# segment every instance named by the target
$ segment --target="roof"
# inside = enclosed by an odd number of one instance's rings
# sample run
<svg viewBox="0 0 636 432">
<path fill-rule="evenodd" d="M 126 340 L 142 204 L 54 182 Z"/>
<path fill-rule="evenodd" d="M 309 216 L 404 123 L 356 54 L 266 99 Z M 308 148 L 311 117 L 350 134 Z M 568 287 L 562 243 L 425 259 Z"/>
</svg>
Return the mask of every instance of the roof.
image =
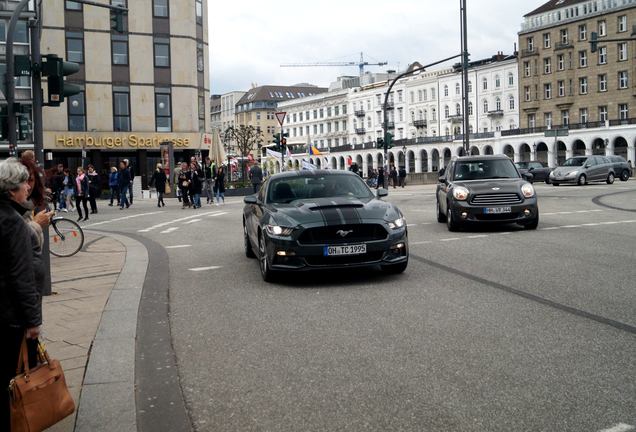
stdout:
<svg viewBox="0 0 636 432">
<path fill-rule="evenodd" d="M 454 159 L 460 161 L 483 160 L 493 160 L 506 159 L 510 160 L 511 159 L 507 156 L 503 154 L 500 154 L 496 155 L 479 155 L 459 156 L 455 156 L 451 159 Z"/>
<path fill-rule="evenodd" d="M 550 0 L 538 8 L 523 16 L 527 17 L 539 14 L 553 10 L 559 9 L 577 4 L 582 3 L 587 0 Z"/>
<path fill-rule="evenodd" d="M 273 101 L 277 102 L 305 97 L 327 92 L 327 88 L 310 85 L 302 86 L 278 86 L 272 85 L 270 86 L 261 86 L 252 88 L 240 98 L 236 105 L 240 105 L 260 101 Z"/>
<path fill-rule="evenodd" d="M 295 171 L 297 170 L 281 172 L 273 175 L 269 178 L 271 179 L 293 177 L 308 177 L 319 176 L 342 175 L 350 175 L 357 176 L 359 175 L 349 171 L 339 170 L 328 170 L 318 169 L 316 170 L 303 170 Z"/>
</svg>

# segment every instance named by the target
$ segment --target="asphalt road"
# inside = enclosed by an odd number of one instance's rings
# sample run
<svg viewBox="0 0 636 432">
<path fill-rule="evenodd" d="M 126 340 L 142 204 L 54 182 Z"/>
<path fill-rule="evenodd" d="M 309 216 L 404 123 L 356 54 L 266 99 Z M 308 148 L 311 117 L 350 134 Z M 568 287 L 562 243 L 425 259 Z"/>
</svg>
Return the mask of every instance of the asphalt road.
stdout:
<svg viewBox="0 0 636 432">
<path fill-rule="evenodd" d="M 537 232 L 507 226 L 451 233 L 435 220 L 434 186 L 411 186 L 390 191 L 388 199 L 398 204 L 408 218 L 411 261 L 403 275 L 387 276 L 376 270 L 298 274 L 275 284 L 263 284 L 256 262 L 243 254 L 240 198 L 228 198 L 227 205 L 182 210 L 174 199 L 163 210 L 139 199 L 128 211 L 102 207 L 86 226 L 142 236 L 165 248 L 169 260 L 152 268 L 153 276 L 169 278 L 170 327 L 182 388 L 194 429 L 200 431 L 628 431 L 636 422 L 636 180 L 612 185 L 560 186 L 537 185 L 541 218 Z"/>
</svg>

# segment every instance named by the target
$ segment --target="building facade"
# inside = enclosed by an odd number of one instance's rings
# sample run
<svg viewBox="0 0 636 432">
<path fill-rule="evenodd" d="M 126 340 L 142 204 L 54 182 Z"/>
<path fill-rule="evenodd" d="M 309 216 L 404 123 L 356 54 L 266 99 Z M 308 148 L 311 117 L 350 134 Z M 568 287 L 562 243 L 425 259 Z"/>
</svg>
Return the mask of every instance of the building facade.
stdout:
<svg viewBox="0 0 636 432">
<path fill-rule="evenodd" d="M 633 43 L 626 40 L 631 37 L 632 25 L 636 24 L 636 1 L 628 0 L 557 1 L 552 0 L 526 15 L 519 36 L 520 55 L 519 68 L 521 99 L 521 128 L 570 128 L 592 123 L 603 125 L 607 122 L 626 122 L 636 114 L 634 99 L 635 48 Z M 598 34 L 598 49 L 592 53 L 590 41 L 593 32 Z"/>
<path fill-rule="evenodd" d="M 59 107 L 44 107 L 44 150 L 52 153 L 53 159 L 71 167 L 92 162 L 102 174 L 125 158 L 130 160 L 144 187 L 158 162 L 173 166 L 176 160 L 185 159 L 202 150 L 203 133 L 210 131 L 210 110 L 208 58 L 207 0 L 102 0 L 100 2 L 129 8 L 124 18 L 124 33 L 110 29 L 110 13 L 108 9 L 66 0 L 51 0 L 43 3 L 42 54 L 52 53 L 80 65 L 80 72 L 70 76 L 66 80 L 82 87 L 81 93 L 70 97 Z M 172 143 L 175 160 L 168 161 L 160 149 L 160 143 Z"/>
</svg>

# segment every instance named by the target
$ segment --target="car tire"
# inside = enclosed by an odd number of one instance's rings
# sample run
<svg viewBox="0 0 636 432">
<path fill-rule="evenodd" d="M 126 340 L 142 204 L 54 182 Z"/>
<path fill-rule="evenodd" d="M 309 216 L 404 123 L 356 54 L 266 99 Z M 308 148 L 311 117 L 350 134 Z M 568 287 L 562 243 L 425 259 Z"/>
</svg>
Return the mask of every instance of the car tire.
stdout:
<svg viewBox="0 0 636 432">
<path fill-rule="evenodd" d="M 539 221 L 539 217 L 538 216 L 531 221 L 522 225 L 525 230 L 536 230 L 538 226 Z"/>
<path fill-rule="evenodd" d="M 621 172 L 620 179 L 622 181 L 628 181 L 629 177 L 630 177 L 629 173 L 630 172 L 626 169 Z"/>
<path fill-rule="evenodd" d="M 408 265 L 408 259 L 405 261 L 397 264 L 381 265 L 381 269 L 384 273 L 389 274 L 398 274 L 403 273 L 406 269 Z"/>
<path fill-rule="evenodd" d="M 275 279 L 275 272 L 271 269 L 267 255 L 267 248 L 266 239 L 263 231 L 261 231 L 259 235 L 259 265 L 261 272 L 262 279 L 266 282 L 273 282 Z"/>
<path fill-rule="evenodd" d="M 448 231 L 454 232 L 459 230 L 460 228 L 460 224 L 455 218 L 451 210 L 450 206 L 448 206 L 447 214 L 446 216 L 446 220 Z"/>
<path fill-rule="evenodd" d="M 441 210 L 440 206 L 439 201 L 436 202 L 437 214 L 437 221 L 440 223 L 445 223 L 447 219 L 446 216 Z"/>
<path fill-rule="evenodd" d="M 610 172 L 607 177 L 606 182 L 608 184 L 613 184 L 615 180 L 615 178 L 614 173 Z"/>
<path fill-rule="evenodd" d="M 579 186 L 583 186 L 587 184 L 587 179 L 585 175 L 583 174 L 581 174 L 578 178 L 577 183 Z"/>
<path fill-rule="evenodd" d="M 560 184 L 561 183 L 553 182 L 552 181 L 552 185 L 555 186 L 559 186 Z"/>
<path fill-rule="evenodd" d="M 256 254 L 254 252 L 248 235 L 246 226 L 245 221 L 243 221 L 244 235 L 244 245 L 245 253 L 246 257 L 251 258 L 256 258 Z"/>
<path fill-rule="evenodd" d="M 546 177 L 545 180 L 545 184 L 551 184 L 550 178 L 548 177 Z"/>
</svg>

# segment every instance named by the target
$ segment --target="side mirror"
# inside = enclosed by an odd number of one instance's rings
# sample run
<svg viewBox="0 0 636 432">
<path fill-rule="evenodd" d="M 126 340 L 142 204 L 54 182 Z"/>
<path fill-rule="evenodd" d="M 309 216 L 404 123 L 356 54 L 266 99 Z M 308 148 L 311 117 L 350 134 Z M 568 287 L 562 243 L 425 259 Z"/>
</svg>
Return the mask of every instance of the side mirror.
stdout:
<svg viewBox="0 0 636 432">
<path fill-rule="evenodd" d="M 530 167 L 528 171 L 533 171 L 535 168 L 536 167 Z"/>
<path fill-rule="evenodd" d="M 245 196 L 243 201 L 244 201 L 245 204 L 257 204 L 258 202 L 257 196 L 255 195 L 247 195 L 249 196 Z"/>
<path fill-rule="evenodd" d="M 524 172 L 526 173 L 522 173 L 522 178 L 526 180 L 527 181 L 532 182 L 534 175 L 533 174 L 529 172 Z"/>
<path fill-rule="evenodd" d="M 443 177 L 445 174 L 446 170 L 445 168 L 441 168 L 438 173 L 439 178 L 440 177 Z"/>
<path fill-rule="evenodd" d="M 380 189 L 377 189 L 377 193 L 376 194 L 377 198 L 385 197 L 388 196 L 389 193 L 387 189 L 382 188 L 378 188 Z"/>
</svg>

